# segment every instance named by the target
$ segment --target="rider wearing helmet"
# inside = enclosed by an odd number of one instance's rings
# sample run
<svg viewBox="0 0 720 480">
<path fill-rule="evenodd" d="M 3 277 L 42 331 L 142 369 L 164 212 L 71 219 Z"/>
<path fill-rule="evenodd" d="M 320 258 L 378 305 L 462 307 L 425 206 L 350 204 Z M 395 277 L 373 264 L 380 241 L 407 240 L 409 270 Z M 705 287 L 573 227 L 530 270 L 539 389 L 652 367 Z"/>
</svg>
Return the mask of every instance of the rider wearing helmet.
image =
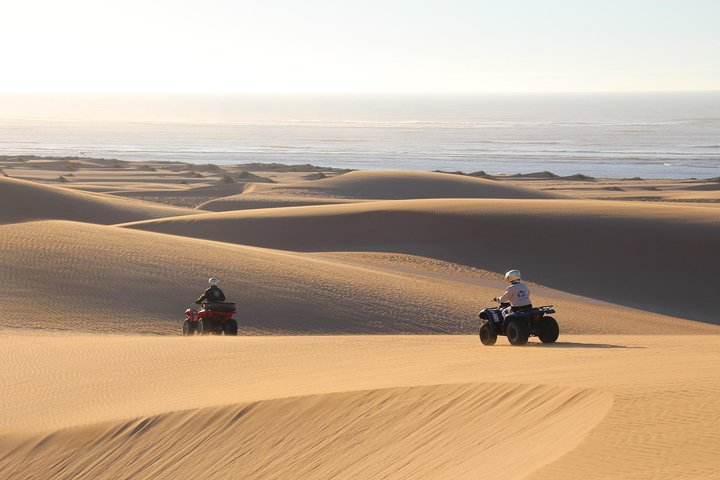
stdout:
<svg viewBox="0 0 720 480">
<path fill-rule="evenodd" d="M 529 290 L 527 286 L 521 281 L 521 271 L 513 269 L 509 271 L 505 274 L 505 278 L 510 284 L 503 295 L 494 299 L 495 300 L 500 303 L 510 304 L 510 309 L 513 311 L 532 309 Z"/>
<path fill-rule="evenodd" d="M 224 302 L 226 298 L 222 290 L 217 285 L 221 282 L 217 277 L 213 277 L 208 280 L 210 286 L 194 303 L 199 304 L 206 302 Z"/>
</svg>

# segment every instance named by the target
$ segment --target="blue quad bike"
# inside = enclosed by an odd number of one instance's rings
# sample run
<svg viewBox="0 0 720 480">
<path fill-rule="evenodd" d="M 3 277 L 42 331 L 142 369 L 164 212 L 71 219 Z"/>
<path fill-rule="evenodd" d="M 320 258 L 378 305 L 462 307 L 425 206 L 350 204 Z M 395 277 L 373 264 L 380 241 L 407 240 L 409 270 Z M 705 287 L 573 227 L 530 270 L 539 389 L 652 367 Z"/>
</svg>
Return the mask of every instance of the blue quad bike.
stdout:
<svg viewBox="0 0 720 480">
<path fill-rule="evenodd" d="M 479 336 L 483 345 L 491 346 L 496 343 L 498 335 L 506 336 L 511 345 L 525 345 L 528 341 L 529 337 L 534 336 L 538 337 L 542 343 L 554 343 L 559 337 L 559 327 L 555 319 L 548 315 L 556 312 L 551 305 L 542 306 L 520 311 L 511 311 L 505 316 L 503 312 L 510 305 L 501 303 L 499 307 L 489 307 L 482 310 L 479 314 L 481 321 Z"/>
</svg>

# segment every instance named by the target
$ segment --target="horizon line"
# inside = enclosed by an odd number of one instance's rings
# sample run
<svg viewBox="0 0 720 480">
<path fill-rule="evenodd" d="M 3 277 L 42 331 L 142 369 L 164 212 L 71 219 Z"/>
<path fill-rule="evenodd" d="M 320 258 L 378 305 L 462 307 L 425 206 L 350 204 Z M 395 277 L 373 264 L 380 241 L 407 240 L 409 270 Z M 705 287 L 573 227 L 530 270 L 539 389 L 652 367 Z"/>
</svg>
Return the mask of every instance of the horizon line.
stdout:
<svg viewBox="0 0 720 480">
<path fill-rule="evenodd" d="M 105 95 L 134 95 L 143 96 L 152 95 L 159 96 L 163 95 L 172 96 L 277 96 L 458 96 L 481 95 L 555 95 L 646 94 L 708 93 L 720 93 L 720 88 L 716 89 L 660 90 L 614 90 L 552 91 L 415 91 L 402 92 L 396 91 L 330 91 L 326 92 L 306 91 L 283 92 L 279 91 L 171 91 L 151 90 L 141 91 L 105 90 L 76 91 L 70 90 L 0 90 L 0 95 L 27 95 L 86 95 L 90 96 Z"/>
</svg>

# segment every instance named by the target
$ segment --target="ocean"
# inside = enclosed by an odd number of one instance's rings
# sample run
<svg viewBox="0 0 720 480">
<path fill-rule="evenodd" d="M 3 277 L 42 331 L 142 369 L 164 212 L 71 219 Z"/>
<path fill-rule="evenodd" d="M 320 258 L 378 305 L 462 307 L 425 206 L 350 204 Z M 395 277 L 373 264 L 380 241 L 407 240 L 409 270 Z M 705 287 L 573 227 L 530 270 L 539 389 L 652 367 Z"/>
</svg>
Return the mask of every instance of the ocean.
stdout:
<svg viewBox="0 0 720 480">
<path fill-rule="evenodd" d="M 720 91 L 695 93 L 479 95 L 329 95 L 325 96 L 211 95 L 0 95 L 0 155 L 78 156 L 130 160 L 228 164 L 255 162 L 273 162 L 359 169 L 434 170 L 515 174 L 548 171 L 561 175 L 583 174 L 596 177 L 689 178 L 720 177 Z"/>
</svg>

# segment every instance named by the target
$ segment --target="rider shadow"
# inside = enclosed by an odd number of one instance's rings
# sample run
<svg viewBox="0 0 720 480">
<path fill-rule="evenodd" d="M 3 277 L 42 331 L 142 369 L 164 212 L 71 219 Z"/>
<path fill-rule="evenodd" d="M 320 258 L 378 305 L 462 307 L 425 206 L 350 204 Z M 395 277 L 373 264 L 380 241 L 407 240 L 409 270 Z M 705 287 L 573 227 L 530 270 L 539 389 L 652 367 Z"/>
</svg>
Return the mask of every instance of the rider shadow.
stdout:
<svg viewBox="0 0 720 480">
<path fill-rule="evenodd" d="M 601 343 L 564 342 L 556 342 L 554 343 L 528 343 L 526 346 L 544 348 L 573 348 L 604 349 L 642 349 L 647 348 L 642 346 L 634 346 L 620 345 Z"/>
</svg>

